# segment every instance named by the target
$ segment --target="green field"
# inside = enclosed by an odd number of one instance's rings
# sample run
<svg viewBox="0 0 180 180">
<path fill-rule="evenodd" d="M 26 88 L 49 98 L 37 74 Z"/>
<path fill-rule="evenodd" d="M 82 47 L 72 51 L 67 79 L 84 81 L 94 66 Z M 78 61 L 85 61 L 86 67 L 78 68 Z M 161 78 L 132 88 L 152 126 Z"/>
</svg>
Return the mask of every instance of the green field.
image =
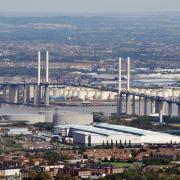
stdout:
<svg viewBox="0 0 180 180">
<path fill-rule="evenodd" d="M 132 163 L 120 162 L 101 162 L 102 164 L 107 165 L 111 165 L 117 167 L 129 167 L 133 165 Z"/>
</svg>

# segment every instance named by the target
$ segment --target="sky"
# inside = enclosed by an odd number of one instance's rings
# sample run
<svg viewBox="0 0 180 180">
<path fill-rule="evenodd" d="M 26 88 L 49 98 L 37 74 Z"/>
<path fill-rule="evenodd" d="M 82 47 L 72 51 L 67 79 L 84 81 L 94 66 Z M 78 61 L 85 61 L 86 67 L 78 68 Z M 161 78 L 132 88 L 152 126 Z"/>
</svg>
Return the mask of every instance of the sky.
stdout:
<svg viewBox="0 0 180 180">
<path fill-rule="evenodd" d="M 0 0 L 0 12 L 46 12 L 73 13 L 114 13 L 135 12 L 151 12 L 172 11 L 180 11 L 180 0 Z"/>
</svg>

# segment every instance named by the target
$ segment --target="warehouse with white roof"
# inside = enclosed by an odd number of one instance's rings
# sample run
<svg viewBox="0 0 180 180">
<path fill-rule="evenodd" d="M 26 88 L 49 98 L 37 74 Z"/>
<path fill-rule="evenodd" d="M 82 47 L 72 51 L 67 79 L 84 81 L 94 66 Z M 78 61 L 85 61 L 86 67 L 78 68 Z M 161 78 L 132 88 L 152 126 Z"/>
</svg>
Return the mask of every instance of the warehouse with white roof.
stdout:
<svg viewBox="0 0 180 180">
<path fill-rule="evenodd" d="M 150 144 L 157 144 L 176 143 L 180 143 L 180 137 L 171 135 L 164 133 L 157 132 L 130 127 L 123 126 L 119 125 L 115 125 L 104 123 L 97 123 L 92 126 L 78 125 L 60 125 L 55 127 L 55 133 L 58 134 L 63 137 L 72 137 L 75 143 L 81 145 L 86 146 L 90 146 L 101 145 L 104 143 L 111 143 L 113 142 L 114 144 L 121 141 L 122 144 L 127 144 L 131 141 L 131 145 Z"/>
</svg>

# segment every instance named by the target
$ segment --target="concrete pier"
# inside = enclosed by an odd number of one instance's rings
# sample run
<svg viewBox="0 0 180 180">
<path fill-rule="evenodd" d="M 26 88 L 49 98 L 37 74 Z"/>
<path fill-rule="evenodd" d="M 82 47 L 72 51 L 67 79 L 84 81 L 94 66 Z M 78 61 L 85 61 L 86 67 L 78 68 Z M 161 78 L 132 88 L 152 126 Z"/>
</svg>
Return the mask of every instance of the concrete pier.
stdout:
<svg viewBox="0 0 180 180">
<path fill-rule="evenodd" d="M 132 115 L 132 105 L 131 96 L 127 94 L 126 95 L 126 114 L 128 115 Z"/>
<path fill-rule="evenodd" d="M 159 110 L 158 114 L 159 112 L 159 119 L 160 123 L 163 123 L 164 107 L 164 102 L 162 101 L 158 101 L 158 106 Z"/>
<path fill-rule="evenodd" d="M 12 86 L 9 86 L 9 102 L 12 103 L 18 103 L 18 86 L 14 85 L 10 85 Z"/>
<path fill-rule="evenodd" d="M 168 102 L 168 116 L 172 117 L 172 103 L 170 102 Z"/>
<path fill-rule="evenodd" d="M 45 106 L 49 106 L 49 86 L 47 84 L 45 87 L 45 92 L 44 96 L 45 100 Z"/>
<path fill-rule="evenodd" d="M 144 100 L 144 116 L 147 116 L 148 114 L 147 110 L 148 102 L 148 98 L 146 97 L 145 96 L 143 102 Z"/>
<path fill-rule="evenodd" d="M 139 106 L 138 110 L 139 109 L 138 115 L 141 116 L 142 115 L 141 112 L 141 105 L 142 99 L 143 98 L 139 97 L 139 103 L 138 101 Z"/>
<path fill-rule="evenodd" d="M 136 98 L 135 100 L 136 96 L 134 95 L 133 94 L 132 101 L 132 114 L 135 115 L 136 115 L 136 110 L 135 112 L 136 108 Z"/>
<path fill-rule="evenodd" d="M 180 119 L 180 104 L 176 105 L 178 106 L 178 116 Z"/>
</svg>

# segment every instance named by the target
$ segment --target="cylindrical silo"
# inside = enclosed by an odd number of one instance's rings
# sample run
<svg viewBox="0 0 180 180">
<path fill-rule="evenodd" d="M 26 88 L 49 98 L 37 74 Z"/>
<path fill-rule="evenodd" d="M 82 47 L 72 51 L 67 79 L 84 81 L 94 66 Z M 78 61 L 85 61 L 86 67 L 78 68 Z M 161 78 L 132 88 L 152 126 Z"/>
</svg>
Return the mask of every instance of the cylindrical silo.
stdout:
<svg viewBox="0 0 180 180">
<path fill-rule="evenodd" d="M 63 96 L 63 89 L 61 89 L 63 88 L 59 89 L 59 96 Z"/>
<path fill-rule="evenodd" d="M 78 98 L 82 100 L 85 100 L 87 93 L 86 91 L 81 90 L 80 92 L 79 90 Z"/>
<path fill-rule="evenodd" d="M 53 93 L 55 97 L 59 97 L 59 89 L 58 88 L 54 88 L 53 92 L 55 93 Z"/>
<path fill-rule="evenodd" d="M 100 96 L 100 100 L 107 100 L 109 96 L 109 92 L 105 91 L 102 91 Z"/>
<path fill-rule="evenodd" d="M 94 98 L 97 100 L 100 99 L 101 91 L 96 91 L 95 94 Z"/>
<path fill-rule="evenodd" d="M 73 90 L 72 95 L 72 97 L 78 97 L 78 93 L 80 93 L 76 90 Z"/>
<path fill-rule="evenodd" d="M 93 100 L 95 95 L 95 91 L 93 90 L 87 90 L 87 94 L 86 99 Z"/>
<path fill-rule="evenodd" d="M 68 97 L 69 90 L 64 89 L 63 91 L 63 95 L 64 97 Z"/>
</svg>

